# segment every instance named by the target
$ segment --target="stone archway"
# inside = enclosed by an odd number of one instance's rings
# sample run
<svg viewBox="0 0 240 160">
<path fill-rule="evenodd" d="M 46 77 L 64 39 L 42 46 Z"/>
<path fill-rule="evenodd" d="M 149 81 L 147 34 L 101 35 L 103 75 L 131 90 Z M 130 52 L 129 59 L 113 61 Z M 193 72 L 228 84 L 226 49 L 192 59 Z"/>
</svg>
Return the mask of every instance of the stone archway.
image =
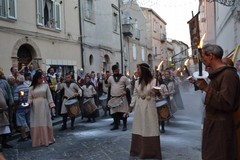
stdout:
<svg viewBox="0 0 240 160">
<path fill-rule="evenodd" d="M 109 51 L 104 49 L 100 49 L 100 54 L 102 61 L 102 66 L 101 71 L 106 72 L 108 70 L 109 71 L 111 66 L 112 58 L 112 53 Z"/>
<path fill-rule="evenodd" d="M 110 59 L 108 55 L 104 55 L 103 66 L 103 70 L 105 73 L 108 69 L 109 72 L 110 68 Z"/>
<path fill-rule="evenodd" d="M 27 37 L 26 37 L 18 40 L 15 44 L 13 48 L 12 55 L 12 64 L 19 66 L 23 63 L 23 64 L 27 65 L 31 63 L 34 64 L 35 68 L 40 67 L 42 67 L 37 65 L 41 64 L 42 57 L 38 46 L 37 46 L 35 42 Z"/>
</svg>

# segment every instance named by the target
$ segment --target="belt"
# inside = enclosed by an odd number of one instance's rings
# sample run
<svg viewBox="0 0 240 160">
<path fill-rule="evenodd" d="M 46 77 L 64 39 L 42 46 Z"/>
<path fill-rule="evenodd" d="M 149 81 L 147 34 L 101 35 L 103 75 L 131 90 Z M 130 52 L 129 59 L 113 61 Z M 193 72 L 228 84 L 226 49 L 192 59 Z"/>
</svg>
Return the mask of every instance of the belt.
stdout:
<svg viewBox="0 0 240 160">
<path fill-rule="evenodd" d="M 119 98 L 124 96 L 111 96 L 111 98 Z"/>
<path fill-rule="evenodd" d="M 95 98 L 93 97 L 83 97 L 86 99 Z"/>
<path fill-rule="evenodd" d="M 232 117 L 230 116 L 232 115 L 225 113 L 212 113 L 206 112 L 205 119 L 214 120 L 226 120 Z"/>
</svg>

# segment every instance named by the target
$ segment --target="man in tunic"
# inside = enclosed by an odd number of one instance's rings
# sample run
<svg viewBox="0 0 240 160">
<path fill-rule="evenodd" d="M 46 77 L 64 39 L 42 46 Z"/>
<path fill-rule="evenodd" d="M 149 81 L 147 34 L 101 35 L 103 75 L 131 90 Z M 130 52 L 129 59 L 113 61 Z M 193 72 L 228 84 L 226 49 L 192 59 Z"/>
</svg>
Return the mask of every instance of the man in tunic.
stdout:
<svg viewBox="0 0 240 160">
<path fill-rule="evenodd" d="M 55 69 L 52 67 L 50 67 L 47 72 L 48 72 L 47 76 L 46 79 L 47 77 L 47 82 L 49 86 L 52 96 L 54 103 L 57 104 L 57 99 L 56 99 L 57 97 L 56 86 L 58 82 L 58 76 L 55 72 Z M 55 113 L 51 113 L 52 115 L 52 119 L 54 119 L 55 115 Z"/>
<path fill-rule="evenodd" d="M 68 115 L 67 110 L 65 104 L 65 103 L 68 99 L 77 98 L 79 95 L 81 98 L 82 94 L 82 91 L 78 85 L 72 79 L 72 75 L 69 73 L 67 73 L 65 79 L 65 83 L 60 83 L 62 84 L 58 85 L 57 89 L 60 90 L 64 89 L 64 99 L 62 104 L 61 113 L 61 114 L 63 118 L 63 124 L 60 130 L 61 131 L 66 130 L 67 128 L 67 119 Z M 71 117 L 71 130 L 73 130 L 75 129 L 74 125 L 75 119 L 75 117 Z"/>
<path fill-rule="evenodd" d="M 199 79 L 195 82 L 199 89 L 206 92 L 206 96 L 204 101 L 206 113 L 204 120 L 203 134 L 202 143 L 202 160 L 234 160 L 236 157 L 235 134 L 235 130 L 232 118 L 233 113 L 239 105 L 240 85 L 238 76 L 235 68 L 231 66 L 225 65 L 221 60 L 223 54 L 223 50 L 220 46 L 211 44 L 206 44 L 202 49 L 202 60 L 205 66 L 209 68 L 209 79 L 212 81 L 208 84 L 204 79 Z"/>
<path fill-rule="evenodd" d="M 106 86 L 111 87 L 110 92 L 110 99 L 108 103 L 109 107 L 110 107 L 110 112 L 112 115 L 114 120 L 114 124 L 113 128 L 110 129 L 112 130 L 114 130 L 118 129 L 119 125 L 119 119 L 122 119 L 123 121 L 123 126 L 122 131 L 126 131 L 127 129 L 127 116 L 123 116 L 126 115 L 123 113 L 127 113 L 129 108 L 129 104 L 127 98 L 127 92 L 129 92 L 130 87 L 131 87 L 129 79 L 125 76 L 119 73 L 119 69 L 118 65 L 113 65 L 112 67 L 113 75 L 112 75 L 106 80 L 105 81 Z M 111 106 L 109 105 L 112 101 L 113 102 L 111 105 L 113 106 Z M 114 106 L 112 105 L 116 105 L 117 106 Z"/>
</svg>

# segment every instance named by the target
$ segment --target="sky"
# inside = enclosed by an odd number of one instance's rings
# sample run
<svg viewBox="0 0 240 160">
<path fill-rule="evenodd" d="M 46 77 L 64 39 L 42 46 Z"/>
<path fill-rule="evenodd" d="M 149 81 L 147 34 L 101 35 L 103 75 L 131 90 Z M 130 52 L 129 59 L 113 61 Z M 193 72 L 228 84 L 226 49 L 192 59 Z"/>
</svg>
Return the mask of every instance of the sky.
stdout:
<svg viewBox="0 0 240 160">
<path fill-rule="evenodd" d="M 192 11 L 194 15 L 198 13 L 199 0 L 137 0 L 138 4 L 145 7 L 152 8 L 167 24 L 166 28 L 167 34 L 167 38 L 172 39 L 179 40 L 191 46 L 190 44 L 190 40 L 189 27 L 187 23 L 192 17 Z"/>
</svg>

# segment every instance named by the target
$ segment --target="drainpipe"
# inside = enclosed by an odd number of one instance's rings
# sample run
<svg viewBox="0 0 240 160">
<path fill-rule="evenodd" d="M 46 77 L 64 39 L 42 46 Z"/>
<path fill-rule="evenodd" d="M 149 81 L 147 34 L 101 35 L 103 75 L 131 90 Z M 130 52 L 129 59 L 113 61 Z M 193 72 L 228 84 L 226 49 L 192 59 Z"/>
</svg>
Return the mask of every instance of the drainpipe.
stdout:
<svg viewBox="0 0 240 160">
<path fill-rule="evenodd" d="M 85 71 L 84 64 L 84 52 L 83 54 L 84 50 L 83 46 L 82 33 L 82 22 L 81 18 L 82 20 L 81 6 L 81 0 L 78 1 L 79 5 L 79 8 L 78 6 L 79 10 L 79 22 L 80 36 L 80 43 L 81 57 L 81 65 L 83 66 L 81 66 L 83 70 L 84 71 Z"/>
<path fill-rule="evenodd" d="M 120 33 L 120 45 L 121 59 L 121 69 L 122 75 L 124 73 L 123 70 L 123 54 L 122 39 L 122 26 L 121 15 L 121 11 L 120 7 L 121 5 L 120 4 L 120 0 L 118 0 L 118 4 L 119 18 Z"/>
</svg>

